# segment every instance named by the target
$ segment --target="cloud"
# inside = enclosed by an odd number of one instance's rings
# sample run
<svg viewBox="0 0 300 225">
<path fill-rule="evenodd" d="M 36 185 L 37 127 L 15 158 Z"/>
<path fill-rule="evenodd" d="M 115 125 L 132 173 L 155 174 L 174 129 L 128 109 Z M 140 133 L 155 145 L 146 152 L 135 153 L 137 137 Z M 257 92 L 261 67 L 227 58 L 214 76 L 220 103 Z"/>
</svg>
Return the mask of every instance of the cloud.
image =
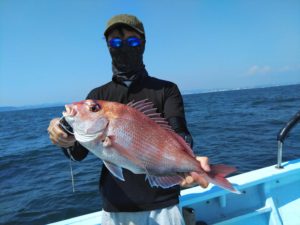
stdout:
<svg viewBox="0 0 300 225">
<path fill-rule="evenodd" d="M 256 65 L 253 65 L 247 70 L 246 74 L 252 76 L 259 75 L 263 75 L 273 73 L 282 73 L 291 72 L 300 71 L 300 65 L 288 65 L 275 68 L 276 67 L 271 67 L 267 65 L 260 66 Z"/>
<path fill-rule="evenodd" d="M 266 66 L 260 66 L 254 65 L 248 69 L 247 74 L 249 75 L 253 75 L 264 74 L 271 73 L 272 72 L 272 68 L 270 66 L 264 65 Z"/>
</svg>

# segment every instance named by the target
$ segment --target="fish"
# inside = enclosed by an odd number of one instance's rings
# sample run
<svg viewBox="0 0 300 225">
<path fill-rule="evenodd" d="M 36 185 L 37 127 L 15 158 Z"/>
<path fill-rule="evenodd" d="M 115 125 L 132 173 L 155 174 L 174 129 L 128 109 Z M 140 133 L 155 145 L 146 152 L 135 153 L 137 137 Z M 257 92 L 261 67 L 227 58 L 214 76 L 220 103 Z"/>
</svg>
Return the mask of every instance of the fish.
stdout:
<svg viewBox="0 0 300 225">
<path fill-rule="evenodd" d="M 125 104 L 109 101 L 89 99 L 66 105 L 62 116 L 72 129 L 76 140 L 83 146 L 103 161 L 104 164 L 111 173 L 120 180 L 125 181 L 123 174 L 123 169 L 129 170 L 135 174 L 145 174 L 145 178 L 149 183 L 151 187 L 155 187 L 168 188 L 180 184 L 184 179 L 187 174 L 200 184 L 200 180 L 204 178 L 209 182 L 234 193 L 241 193 L 224 177 L 234 172 L 237 168 L 221 164 L 210 165 L 210 172 L 205 172 L 201 166 L 189 144 L 171 128 L 166 119 L 161 116 L 154 107 L 154 104 L 146 99 Z"/>
</svg>

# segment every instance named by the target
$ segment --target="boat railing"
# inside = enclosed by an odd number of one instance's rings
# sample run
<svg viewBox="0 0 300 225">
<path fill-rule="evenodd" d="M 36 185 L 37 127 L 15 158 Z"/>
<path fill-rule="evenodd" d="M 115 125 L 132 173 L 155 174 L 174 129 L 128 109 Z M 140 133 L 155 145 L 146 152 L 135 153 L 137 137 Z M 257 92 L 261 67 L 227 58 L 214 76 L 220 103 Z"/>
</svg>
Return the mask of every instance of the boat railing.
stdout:
<svg viewBox="0 0 300 225">
<path fill-rule="evenodd" d="M 289 136 L 287 136 L 292 129 L 300 120 L 300 111 L 294 115 L 286 124 L 279 132 L 277 136 L 278 148 L 277 159 L 277 163 L 276 168 L 281 169 L 283 168 L 282 163 L 282 153 L 284 140 Z"/>
</svg>

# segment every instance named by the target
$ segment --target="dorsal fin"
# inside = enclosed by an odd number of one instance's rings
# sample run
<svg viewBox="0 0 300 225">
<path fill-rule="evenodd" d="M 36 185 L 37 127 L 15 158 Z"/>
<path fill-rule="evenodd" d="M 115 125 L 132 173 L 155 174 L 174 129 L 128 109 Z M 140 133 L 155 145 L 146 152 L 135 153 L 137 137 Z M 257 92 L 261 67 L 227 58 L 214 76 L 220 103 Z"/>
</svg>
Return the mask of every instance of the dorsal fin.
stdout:
<svg viewBox="0 0 300 225">
<path fill-rule="evenodd" d="M 173 130 L 166 119 L 161 116 L 161 113 L 158 113 L 156 112 L 157 108 L 152 107 L 155 105 L 151 102 L 147 100 L 149 99 L 145 99 L 136 102 L 132 101 L 127 104 L 129 106 L 141 112 L 147 116 L 162 127 L 163 128 L 169 131 L 172 131 L 173 133 Z"/>
<path fill-rule="evenodd" d="M 160 114 L 158 113 L 156 113 L 157 108 L 156 110 L 156 108 L 152 108 L 147 110 L 146 110 L 143 112 L 149 116 L 152 114 L 159 114 L 160 117 Z"/>
<path fill-rule="evenodd" d="M 136 106 L 137 106 L 146 102 L 148 99 L 143 99 L 145 100 L 141 100 L 136 102 L 132 101 L 127 104 L 127 105 L 131 107 L 136 108 Z"/>
</svg>

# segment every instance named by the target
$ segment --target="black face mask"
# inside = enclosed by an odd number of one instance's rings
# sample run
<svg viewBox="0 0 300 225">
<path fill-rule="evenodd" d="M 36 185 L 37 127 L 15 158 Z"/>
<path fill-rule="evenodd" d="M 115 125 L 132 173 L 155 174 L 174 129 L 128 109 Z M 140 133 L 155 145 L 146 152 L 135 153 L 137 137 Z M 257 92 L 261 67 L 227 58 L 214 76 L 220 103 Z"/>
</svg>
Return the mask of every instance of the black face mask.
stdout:
<svg viewBox="0 0 300 225">
<path fill-rule="evenodd" d="M 109 51 L 111 55 L 112 59 L 113 71 L 114 75 L 123 76 L 127 76 L 125 77 L 129 78 L 133 76 L 140 70 L 144 68 L 143 59 L 144 47 L 145 47 L 143 42 L 140 46 L 132 47 L 125 45 L 121 46 L 123 47 L 117 48 L 109 47 Z"/>
</svg>

